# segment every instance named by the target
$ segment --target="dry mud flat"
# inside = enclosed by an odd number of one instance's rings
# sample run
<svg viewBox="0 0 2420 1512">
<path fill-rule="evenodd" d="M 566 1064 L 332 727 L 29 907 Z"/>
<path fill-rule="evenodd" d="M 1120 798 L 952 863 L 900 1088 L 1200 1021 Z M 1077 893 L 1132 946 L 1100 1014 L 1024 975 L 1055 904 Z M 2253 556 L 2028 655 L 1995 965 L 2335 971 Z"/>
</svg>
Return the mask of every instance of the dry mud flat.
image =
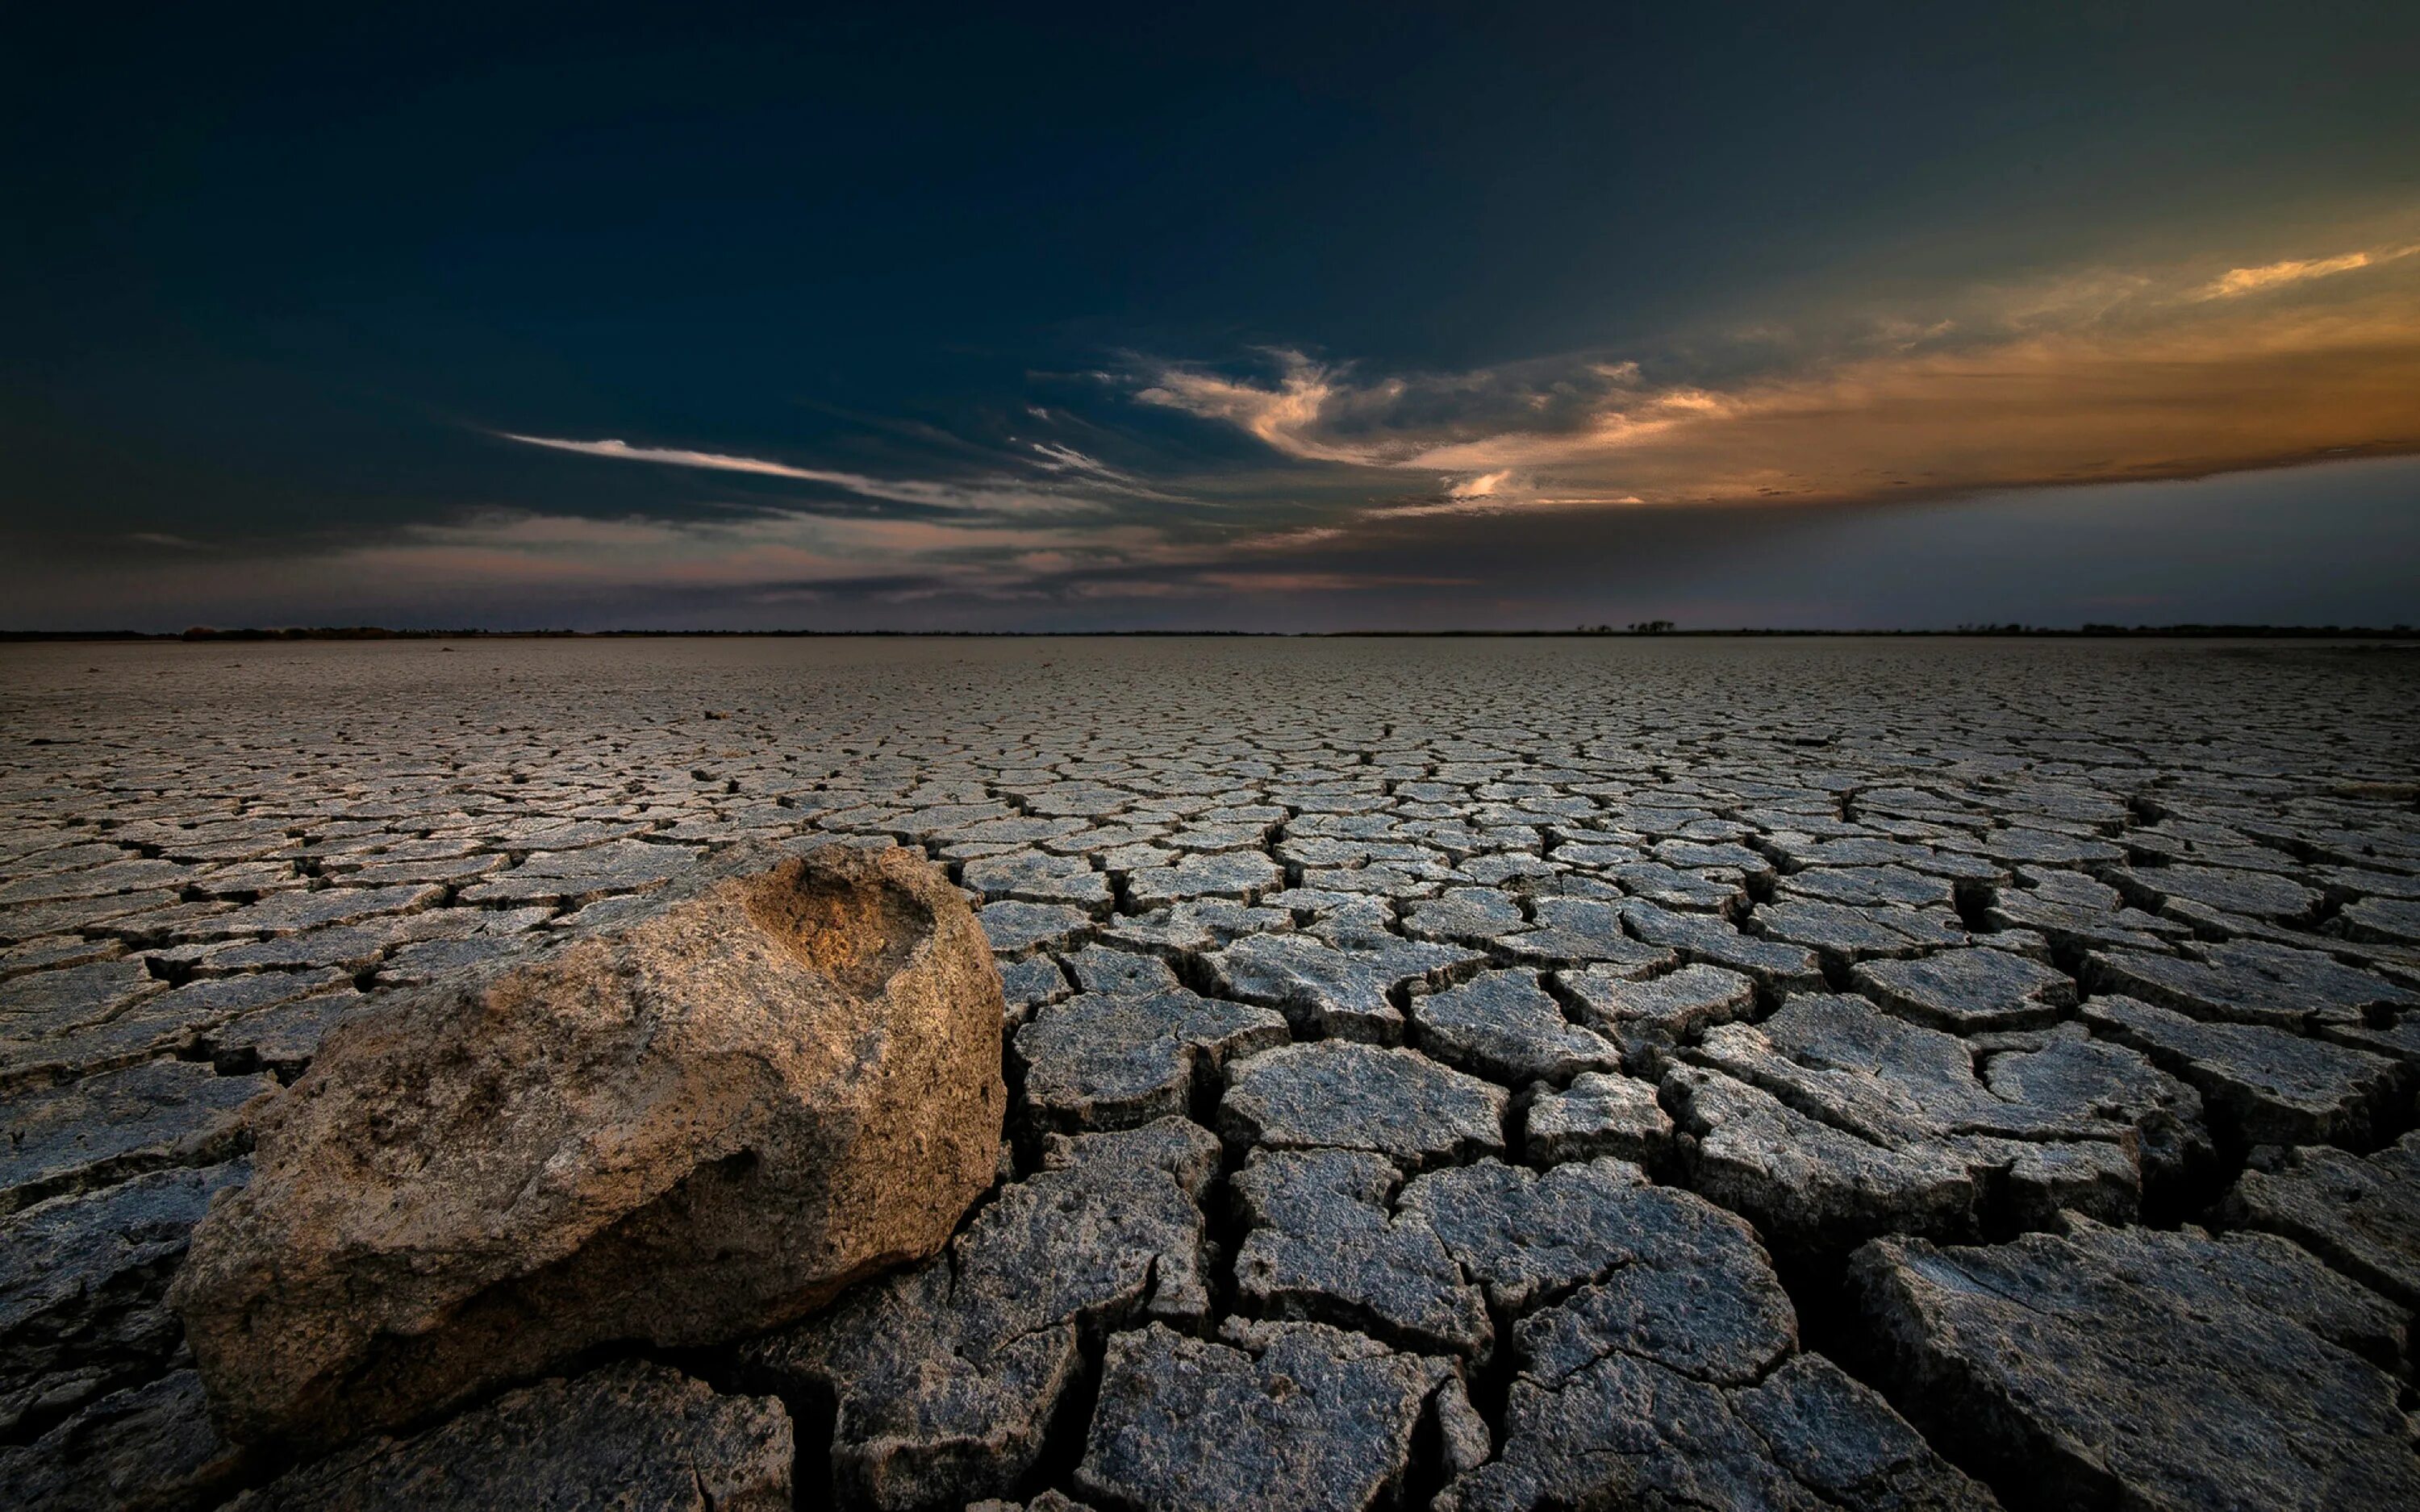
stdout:
<svg viewBox="0 0 2420 1512">
<path fill-rule="evenodd" d="M 2379 1506 L 2420 1504 L 2410 1324 L 2420 1299 L 2420 660 L 2323 647 L 1918 641 L 812 641 L 11 647 L 0 665 L 0 1502 L 21 1506 L 522 1504 L 954 1506 L 992 1497 L 1039 1506 Z M 299 1073 L 329 1029 L 384 993 L 632 911 L 715 846 L 848 839 L 920 846 L 978 899 L 1009 990 L 1010 1137 L 998 1181 L 935 1263 L 861 1285 L 807 1325 L 679 1358 L 617 1359 L 309 1464 L 233 1452 L 212 1432 L 165 1286 L 210 1195 L 247 1179 L 241 1104 Z"/>
</svg>

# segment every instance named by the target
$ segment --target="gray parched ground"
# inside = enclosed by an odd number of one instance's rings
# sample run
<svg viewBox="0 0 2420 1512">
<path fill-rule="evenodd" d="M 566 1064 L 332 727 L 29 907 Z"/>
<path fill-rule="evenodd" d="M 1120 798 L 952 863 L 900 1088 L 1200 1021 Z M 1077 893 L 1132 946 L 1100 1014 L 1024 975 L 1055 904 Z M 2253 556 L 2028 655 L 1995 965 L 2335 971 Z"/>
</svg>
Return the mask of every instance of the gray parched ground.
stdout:
<svg viewBox="0 0 2420 1512">
<path fill-rule="evenodd" d="M 25 1507 L 437 1505 L 501 1465 L 574 1501 L 605 1485 L 630 1505 L 798 1505 L 1069 1507 L 2375 1507 L 2420 1505 L 2410 1326 L 2420 1290 L 2420 656 L 2333 646 L 1922 640 L 869 640 L 10 646 L 0 665 L 0 1503 Z M 977 899 L 1008 986 L 1013 1109 L 1000 1182 L 934 1263 L 866 1283 L 807 1324 L 692 1357 L 612 1361 L 312 1466 L 236 1455 L 214 1436 L 163 1288 L 209 1196 L 247 1178 L 238 1106 L 302 1070 L 331 1026 L 397 988 L 632 910 L 712 846 L 835 840 L 921 847 Z"/>
</svg>

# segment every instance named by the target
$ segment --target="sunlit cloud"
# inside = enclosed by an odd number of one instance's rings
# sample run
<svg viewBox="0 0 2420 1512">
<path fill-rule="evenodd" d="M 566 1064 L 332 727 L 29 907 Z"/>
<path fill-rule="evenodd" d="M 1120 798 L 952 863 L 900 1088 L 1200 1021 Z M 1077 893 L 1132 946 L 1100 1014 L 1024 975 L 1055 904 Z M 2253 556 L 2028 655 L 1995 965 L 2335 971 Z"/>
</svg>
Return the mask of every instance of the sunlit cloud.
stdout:
<svg viewBox="0 0 2420 1512">
<path fill-rule="evenodd" d="M 2420 244 L 2375 251 L 2359 251 L 2321 258 L 2282 260 L 2259 266 L 2233 268 L 2197 291 L 2200 299 L 2231 298 L 2356 270 L 2420 253 Z"/>
<path fill-rule="evenodd" d="M 1935 311 L 1884 311 L 1805 332 L 1761 326 L 1662 356 L 1587 353 L 1463 372 L 1364 376 L 1353 366 L 1278 350 L 1263 375 L 1224 375 L 1178 363 L 1150 365 L 1135 382 L 1138 400 L 1237 428 L 1294 461 L 1367 477 L 1369 497 L 1339 517 L 1364 525 L 1542 509 L 1780 501 L 1856 501 L 2049 485 L 2195 476 L 2341 455 L 2420 451 L 2420 244 L 2385 244 L 2360 252 L 2236 266 L 2080 269 L 2018 286 L 1973 289 Z M 1425 488 L 1386 480 L 1419 473 Z"/>
</svg>

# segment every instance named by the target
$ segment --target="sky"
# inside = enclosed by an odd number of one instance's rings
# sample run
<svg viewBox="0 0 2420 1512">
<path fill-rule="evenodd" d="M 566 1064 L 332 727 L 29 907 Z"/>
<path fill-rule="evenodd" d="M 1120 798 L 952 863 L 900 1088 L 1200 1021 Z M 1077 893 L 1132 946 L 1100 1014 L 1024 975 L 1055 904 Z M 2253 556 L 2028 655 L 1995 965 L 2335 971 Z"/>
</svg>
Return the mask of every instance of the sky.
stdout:
<svg viewBox="0 0 2420 1512">
<path fill-rule="evenodd" d="M 1275 629 L 1549 628 L 1665 618 L 1685 626 L 1944 627 L 1971 622 L 2420 624 L 2420 6 L 2211 5 L 924 8 L 52 7 L 19 23 L 0 71 L 0 629 L 334 624 L 511 628 Z"/>
</svg>

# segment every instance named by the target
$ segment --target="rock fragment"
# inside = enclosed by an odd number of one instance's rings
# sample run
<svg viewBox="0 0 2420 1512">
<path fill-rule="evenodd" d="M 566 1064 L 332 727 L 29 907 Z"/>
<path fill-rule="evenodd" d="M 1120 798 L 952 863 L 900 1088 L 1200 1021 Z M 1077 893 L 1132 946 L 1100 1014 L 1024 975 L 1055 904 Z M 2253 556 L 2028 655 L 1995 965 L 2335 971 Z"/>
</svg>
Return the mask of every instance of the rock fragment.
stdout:
<svg viewBox="0 0 2420 1512">
<path fill-rule="evenodd" d="M 1277 1150 L 1325 1149 L 1363 1149 L 1386 1156 L 1407 1173 L 1500 1150 L 1508 1094 L 1501 1088 L 1438 1064 L 1412 1051 L 1338 1041 L 1283 1046 L 1235 1063 L 1218 1113 L 1220 1132 L 1235 1142 Z"/>
<path fill-rule="evenodd" d="M 1980 948 L 1945 950 L 1915 959 L 1882 960 L 1861 963 L 1851 972 L 1855 987 L 1887 1010 L 1918 1024 L 1960 1033 L 2045 1026 L 2075 1006 L 2075 982 L 2063 973 L 2006 950 Z"/>
<path fill-rule="evenodd" d="M 1560 1084 L 1584 1072 L 1619 1068 L 1621 1057 L 1614 1045 L 1599 1035 L 1568 1021 L 1559 1004 L 1527 971 L 1492 971 L 1440 993 L 1414 998 L 1411 1014 L 1415 1043 L 1419 1050 L 1450 1066 L 1511 1085 L 1540 1081 Z"/>
<path fill-rule="evenodd" d="M 497 1507 L 663 1509 L 667 1512 L 785 1512 L 792 1504 L 793 1433 L 788 1412 L 773 1398 L 719 1395 L 705 1384 L 661 1366 L 633 1362 L 521 1388 L 410 1439 L 378 1438 L 287 1473 L 227 1504 L 227 1512 L 312 1512 L 334 1506 L 367 1512 L 479 1512 Z"/>
<path fill-rule="evenodd" d="M 2269 1169 L 2257 1165 L 2244 1171 L 2226 1204 L 2231 1222 L 2284 1235 L 2405 1308 L 2420 1312 L 2420 1133 L 2411 1133 L 2389 1147 L 2365 1157 L 2318 1147 L 2292 1151 Z"/>
<path fill-rule="evenodd" d="M 1424 1405 L 1449 1375 L 1443 1362 L 1394 1351 L 1362 1335 L 1310 1323 L 1263 1324 L 1235 1332 L 1238 1346 L 1187 1338 L 1158 1325 L 1109 1338 L 1099 1400 L 1075 1481 L 1080 1493 L 1109 1505 L 1245 1512 L 1351 1512 L 1389 1504 L 1403 1485 Z"/>
<path fill-rule="evenodd" d="M 214 1164 L 238 1153 L 245 1130 L 239 1110 L 277 1085 L 267 1076 L 218 1076 L 208 1065 L 178 1060 L 152 1060 L 59 1086 L 20 1090 L 0 1101 L 0 1214 L 60 1193 L 80 1190 L 169 1165 Z"/>
<path fill-rule="evenodd" d="M 1023 1096 L 1030 1115 L 1040 1127 L 1066 1132 L 1135 1126 L 1187 1110 L 1198 1088 L 1225 1061 L 1283 1044 L 1289 1037 L 1285 1020 L 1271 1009 L 1200 997 L 1172 986 L 1140 997 L 1092 992 L 1043 1008 L 1013 1036 L 1014 1056 L 1024 1070 Z"/>
<path fill-rule="evenodd" d="M 1991 1247 L 1942 1249 L 1920 1240 L 1881 1239 L 1856 1255 L 1850 1274 L 1867 1318 L 1889 1351 L 1893 1392 L 1942 1443 L 2040 1505 L 2248 1506 L 2303 1509 L 2413 1504 L 2420 1483 L 2394 1380 L 2339 1340 L 2376 1336 L 2382 1304 L 2299 1251 L 2265 1239 L 2229 1240 L 2086 1225 L 2068 1236 L 2037 1232 Z"/>
<path fill-rule="evenodd" d="M 1317 1150 L 1257 1154 L 1232 1180 L 1240 1211 L 1251 1227 L 1236 1258 L 1235 1273 L 1238 1296 L 1256 1317 L 1321 1321 L 1361 1330 L 1421 1352 L 1483 1357 L 1494 1337 L 1484 1303 L 1421 1212 L 1391 1211 L 1403 1175 L 1384 1157 L 1359 1150 Z"/>
<path fill-rule="evenodd" d="M 2199 1090 L 2211 1118 L 2246 1144 L 2363 1143 L 2405 1084 L 2407 1075 L 2395 1061 L 2367 1052 L 2264 1026 L 2207 1022 L 2120 995 L 2094 998 L 2084 1007 L 2083 1019 L 2098 1032 L 2146 1056 Z"/>
<path fill-rule="evenodd" d="M 1675 1046 L 1695 1041 L 1706 1028 L 1749 1015 L 1757 1005 L 1755 982 L 1738 971 L 1695 964 L 1670 974 L 1639 980 L 1594 968 L 1556 973 L 1556 985 L 1578 1005 L 1580 1020 L 1619 1045 L 1624 1065 L 1639 1072 L 1658 1072 L 1667 1054 Z"/>
<path fill-rule="evenodd" d="M 740 1363 L 791 1392 L 821 1393 L 835 1402 L 830 1455 L 833 1487 L 799 1487 L 800 1496 L 831 1495 L 890 1510 L 1008 1494 L 1040 1456 L 1045 1431 L 1080 1372 L 1079 1340 L 1156 1317 L 1197 1330 L 1209 1311 L 1202 1198 L 1218 1168 L 1218 1141 L 1186 1119 L 1170 1119 L 1140 1129 L 1048 1139 L 1038 1173 L 1003 1187 L 952 1242 L 949 1257 L 854 1288 L 830 1311 L 740 1347 Z"/>
<path fill-rule="evenodd" d="M 214 1194 L 247 1179 L 248 1167 L 240 1161 L 204 1168 L 161 1170 L 95 1192 L 54 1198 L 0 1221 L 0 1433 L 13 1434 L 31 1411 L 52 1412 L 162 1370 L 181 1343 L 181 1324 L 164 1303 L 166 1283 Z"/>
<path fill-rule="evenodd" d="M 1610 1156 L 1646 1165 L 1658 1165 L 1669 1150 L 1673 1133 L 1672 1119 L 1659 1104 L 1656 1085 L 1616 1073 L 1590 1072 L 1575 1077 L 1567 1089 L 1539 1094 L 1527 1108 L 1521 1147 L 1523 1157 L 1534 1166 Z"/>
<path fill-rule="evenodd" d="M 674 889 L 660 913 L 615 931 L 562 940 L 496 977 L 450 980 L 341 1028 L 295 1087 L 257 1115 L 254 1180 L 203 1221 L 174 1291 L 222 1429 L 236 1440 L 326 1443 L 409 1419 L 609 1340 L 706 1345 L 799 1317 L 861 1275 L 931 1253 L 994 1175 L 1004 1100 L 998 1066 L 1002 1001 L 988 949 L 958 893 L 916 856 L 830 846 L 802 857 L 739 851 Z"/>
</svg>

